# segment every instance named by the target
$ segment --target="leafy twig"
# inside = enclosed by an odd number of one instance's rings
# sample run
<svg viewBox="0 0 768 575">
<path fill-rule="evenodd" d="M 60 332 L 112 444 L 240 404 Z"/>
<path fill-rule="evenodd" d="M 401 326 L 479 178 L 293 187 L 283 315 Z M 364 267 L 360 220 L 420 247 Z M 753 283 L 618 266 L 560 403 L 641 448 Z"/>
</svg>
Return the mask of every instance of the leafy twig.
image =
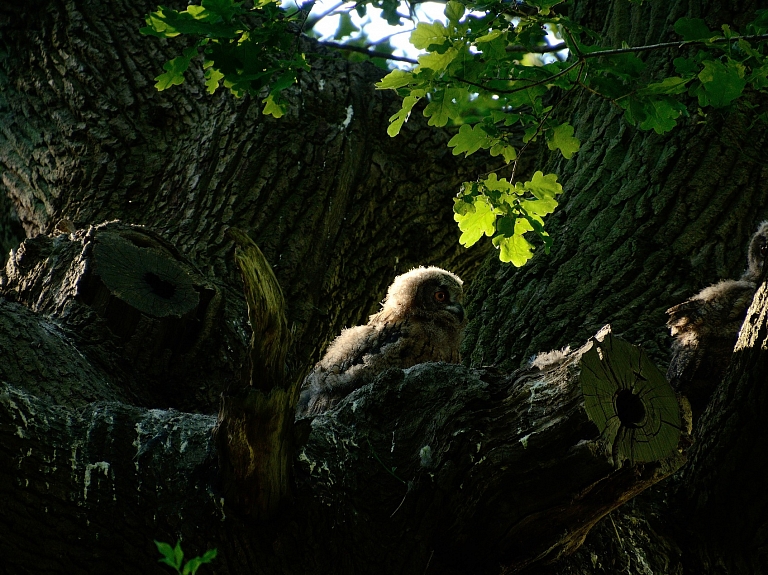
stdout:
<svg viewBox="0 0 768 575">
<path fill-rule="evenodd" d="M 571 94 L 576 87 L 580 85 L 581 80 L 581 76 L 584 70 L 584 61 L 577 61 L 581 66 L 576 81 L 550 108 L 550 109 L 540 121 L 536 131 L 530 139 L 524 145 L 520 150 L 514 160 L 510 177 L 510 182 L 514 182 L 517 167 L 519 159 L 531 142 L 539 135 L 544 124 L 558 105 L 559 106 L 567 96 Z"/>
<path fill-rule="evenodd" d="M 535 81 L 523 78 L 515 79 L 510 79 L 510 81 L 520 81 L 531 82 L 531 83 L 521 87 L 506 90 L 500 89 L 490 88 L 485 85 L 467 80 L 456 76 L 455 79 L 470 85 L 478 87 L 488 91 L 500 94 L 510 94 L 526 90 L 533 87 L 547 83 L 557 78 L 566 74 L 571 70 L 576 67 L 583 64 L 582 60 L 577 60 L 572 64 L 559 72 L 541 80 Z"/>
</svg>

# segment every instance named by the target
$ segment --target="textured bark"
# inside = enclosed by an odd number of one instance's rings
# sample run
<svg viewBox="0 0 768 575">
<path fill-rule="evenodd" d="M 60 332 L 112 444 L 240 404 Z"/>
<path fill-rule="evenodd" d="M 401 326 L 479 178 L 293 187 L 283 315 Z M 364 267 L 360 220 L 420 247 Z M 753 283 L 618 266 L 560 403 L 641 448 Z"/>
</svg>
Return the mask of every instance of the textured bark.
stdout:
<svg viewBox="0 0 768 575">
<path fill-rule="evenodd" d="M 587 513 L 579 489 L 537 476 L 528 483 L 514 483 L 506 457 L 525 456 L 528 468 L 565 465 L 560 459 L 522 446 L 528 414 L 515 399 L 513 380 L 489 370 L 434 365 L 387 373 L 302 431 L 308 443 L 295 455 L 296 493 L 273 521 L 265 524 L 237 516 L 221 484 L 212 430 L 219 392 L 245 377 L 250 334 L 246 306 L 226 229 L 239 226 L 258 242 L 283 286 L 296 344 L 288 358 L 288 375 L 300 378 L 332 336 L 372 312 L 393 276 L 414 264 L 437 264 L 471 276 L 480 253 L 460 251 L 450 209 L 458 183 L 482 171 L 481 158 L 457 159 L 444 146 L 450 134 L 428 129 L 416 113 L 395 141 L 384 136 L 387 119 L 399 104 L 392 95 L 371 89 L 379 70 L 322 55 L 290 95 L 291 111 L 279 120 L 260 117 L 257 100 L 205 95 L 194 71 L 185 85 L 158 94 L 152 79 L 177 46 L 136 35 L 142 14 L 156 6 L 150 1 L 33 0 L 0 8 L 0 190 L 30 237 L 12 256 L 0 287 L 0 494 L 0 539 L 7 572 L 162 572 L 152 539 L 172 541 L 181 536 L 188 555 L 219 547 L 216 573 L 473 573 L 527 565 L 528 573 L 751 573 L 764 571 L 765 501 L 760 472 L 767 441 L 761 427 L 764 397 L 764 295 L 756 302 L 736 362 L 699 425 L 691 463 L 684 472 L 611 511 L 616 501 L 635 491 L 624 486 L 598 514 Z M 745 247 L 767 204 L 764 130 L 753 129 L 750 116 L 733 109 L 685 120 L 680 129 L 662 137 L 628 128 L 608 103 L 586 96 L 570 103 L 574 126 L 584 145 L 572 162 L 548 164 L 565 183 L 564 204 L 547 225 L 556 245 L 520 271 L 489 258 L 467 290 L 471 317 L 465 348 L 467 363 L 513 370 L 538 351 L 581 343 L 606 322 L 664 366 L 669 343 L 663 311 L 719 278 L 739 276 Z M 131 346 L 109 327 L 107 308 L 79 295 L 91 268 L 77 268 L 101 231 L 130 229 L 143 224 L 166 258 L 196 276 L 201 308 L 198 354 L 169 363 L 157 352 L 144 364 L 130 360 Z M 573 15 L 603 32 L 609 42 L 650 43 L 672 39 L 672 23 L 681 16 L 703 17 L 715 28 L 750 16 L 754 2 L 630 2 L 576 2 Z M 547 504 L 541 491 L 559 494 L 574 489 L 536 542 L 508 535 Z M 564 431 L 561 455 L 595 432 L 588 424 L 559 427 L 550 411 L 544 421 Z M 546 560 L 572 551 L 591 523 L 609 510 L 574 554 L 548 566 L 531 559 L 549 544 Z M 644 55 L 651 70 L 670 66 L 670 53 Z M 3 242 L 16 235 L 13 215 L 0 216 Z M 131 335 L 161 337 L 164 333 L 151 321 Z M 54 232 L 61 219 L 74 221 L 75 234 Z M 97 225 L 117 217 L 126 223 Z"/>
</svg>

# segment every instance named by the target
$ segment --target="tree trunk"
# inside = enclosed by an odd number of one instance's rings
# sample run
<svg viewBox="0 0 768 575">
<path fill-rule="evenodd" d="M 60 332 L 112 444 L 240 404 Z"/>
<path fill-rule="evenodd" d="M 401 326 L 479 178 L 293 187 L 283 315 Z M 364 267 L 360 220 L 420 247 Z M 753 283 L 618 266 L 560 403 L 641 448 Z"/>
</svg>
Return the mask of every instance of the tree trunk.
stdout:
<svg viewBox="0 0 768 575">
<path fill-rule="evenodd" d="M 261 117 L 259 101 L 204 94 L 199 72 L 190 72 L 185 85 L 157 93 L 152 80 L 179 45 L 137 35 L 142 15 L 156 6 L 151 1 L 36 0 L 0 7 L 0 193 L 0 241 L 13 247 L 21 223 L 28 239 L 12 253 L 0 278 L 0 453 L 0 543 L 7 573 L 78 572 L 164 573 L 151 540 L 182 541 L 188 556 L 218 547 L 215 573 L 469 573 L 525 570 L 530 573 L 752 573 L 766 570 L 761 455 L 767 447 L 759 413 L 764 400 L 765 286 L 759 291 L 728 375 L 700 423 L 683 472 L 621 505 L 683 463 L 679 453 L 642 461 L 622 455 L 622 440 L 644 421 L 618 386 L 610 396 L 629 409 L 628 420 L 605 437 L 581 398 L 584 348 L 544 373 L 526 366 L 535 352 L 584 343 L 606 322 L 663 368 L 669 357 L 664 311 L 712 281 L 740 274 L 749 235 L 766 213 L 765 131 L 751 129 L 751 117 L 737 108 L 683 121 L 679 129 L 662 137 L 627 127 L 611 105 L 587 95 L 570 103 L 582 149 L 571 162 L 548 164 L 565 183 L 564 203 L 547 226 L 556 244 L 520 270 L 500 264 L 493 253 L 473 276 L 484 250 L 461 250 L 450 207 L 459 184 L 494 165 L 479 156 L 457 159 L 445 145 L 451 134 L 429 128 L 416 113 L 394 141 L 384 131 L 398 101 L 371 86 L 381 71 L 339 59 L 307 42 L 313 66 L 290 94 L 291 109 L 281 120 Z M 372 313 L 394 275 L 416 264 L 442 265 L 469 279 L 465 366 L 427 365 L 385 372 L 330 413 L 298 424 L 292 491 L 272 519 L 258 522 L 233 503 L 219 459 L 222 445 L 211 438 L 221 393 L 241 391 L 252 370 L 248 311 L 228 229 L 241 228 L 258 243 L 284 291 L 294 343 L 287 358 L 286 381 L 299 381 L 334 335 Z M 641 4 L 576 2 L 572 16 L 597 29 L 614 45 L 671 41 L 673 21 L 682 16 L 704 17 L 713 28 L 751 18 L 753 3 L 647 2 Z M 665 68 L 677 53 L 645 55 L 650 70 Z M 124 285 L 141 285 L 143 297 L 132 300 Z"/>
</svg>

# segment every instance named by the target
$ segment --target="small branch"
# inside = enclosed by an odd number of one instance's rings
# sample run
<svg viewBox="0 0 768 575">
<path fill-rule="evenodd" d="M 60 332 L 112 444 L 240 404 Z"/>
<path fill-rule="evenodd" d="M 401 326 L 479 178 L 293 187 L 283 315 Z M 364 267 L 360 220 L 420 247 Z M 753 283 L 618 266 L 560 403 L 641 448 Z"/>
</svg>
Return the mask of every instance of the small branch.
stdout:
<svg viewBox="0 0 768 575">
<path fill-rule="evenodd" d="M 531 87 L 547 83 L 556 78 L 564 75 L 587 59 L 602 56 L 607 56 L 624 53 L 639 52 L 671 47 L 682 47 L 688 45 L 701 45 L 742 39 L 747 40 L 753 39 L 764 40 L 768 40 L 768 34 L 761 35 L 736 36 L 729 38 L 722 38 L 711 40 L 705 40 L 674 42 L 663 43 L 652 45 L 604 50 L 580 54 L 577 60 L 570 66 L 553 75 L 538 81 L 531 81 L 531 83 L 524 86 L 507 90 L 493 89 L 483 84 L 469 81 L 459 77 L 455 77 L 455 79 L 470 85 L 499 94 L 510 94 L 525 90 Z M 530 81 L 526 79 L 509 79 L 509 81 L 521 82 L 522 81 Z M 556 45 L 551 48 L 556 48 L 561 45 Z M 519 48 L 514 46 L 507 49 Z"/>
<path fill-rule="evenodd" d="M 566 28 L 565 27 L 565 32 L 568 36 L 573 46 L 573 51 L 575 55 L 580 59 L 582 55 L 577 42 L 576 41 L 570 29 Z"/>
<path fill-rule="evenodd" d="M 534 46 L 532 47 L 528 46 L 516 45 L 506 46 L 506 52 L 517 52 L 536 53 L 541 54 L 546 53 L 557 52 L 568 48 L 565 42 L 558 43 L 560 44 L 541 46 Z"/>
<path fill-rule="evenodd" d="M 686 46 L 703 45 L 717 43 L 729 42 L 737 40 L 768 40 L 768 34 L 761 35 L 735 36 L 728 38 L 720 38 L 705 40 L 670 42 L 642 46 L 603 50 L 594 52 L 585 53 L 580 56 L 584 59 L 626 53 L 640 52 L 673 47 L 682 48 Z"/>
<path fill-rule="evenodd" d="M 576 62 L 581 64 L 577 80 L 561 97 L 550 109 L 538 125 L 536 133 L 525 143 L 523 147 L 517 155 L 514 161 L 510 178 L 510 182 L 514 182 L 517 168 L 520 157 L 532 141 L 536 139 L 541 132 L 541 129 L 552 113 L 579 84 L 580 86 L 581 77 L 584 67 L 584 62 L 580 60 L 581 61 Z"/>
<path fill-rule="evenodd" d="M 415 29 L 416 28 L 409 28 L 411 29 L 406 29 L 395 32 L 386 36 L 385 36 L 378 40 L 377 44 L 387 42 L 392 38 L 396 36 L 408 33 L 412 33 Z"/>
<path fill-rule="evenodd" d="M 331 14 L 348 2 L 346 1 L 341 1 L 336 4 L 329 9 L 319 15 L 313 19 L 312 27 L 314 27 L 314 24 L 319 21 Z"/>
<path fill-rule="evenodd" d="M 510 81 L 522 81 L 526 82 L 530 81 L 531 83 L 521 87 L 504 90 L 490 88 L 482 84 L 469 81 L 459 77 L 455 77 L 456 80 L 499 94 L 510 94 L 522 91 L 535 86 L 547 83 L 554 79 L 564 75 L 574 68 L 584 63 L 580 60 L 577 61 L 559 72 L 541 80 L 537 81 L 531 81 L 527 79 L 510 79 Z"/>
<path fill-rule="evenodd" d="M 383 52 L 381 52 L 362 47 L 347 45 L 335 42 L 327 41 L 322 41 L 318 44 L 336 49 L 350 51 L 364 54 L 372 58 L 381 58 L 389 60 L 400 61 L 418 65 L 418 61 L 411 58 L 397 56 Z"/>
</svg>

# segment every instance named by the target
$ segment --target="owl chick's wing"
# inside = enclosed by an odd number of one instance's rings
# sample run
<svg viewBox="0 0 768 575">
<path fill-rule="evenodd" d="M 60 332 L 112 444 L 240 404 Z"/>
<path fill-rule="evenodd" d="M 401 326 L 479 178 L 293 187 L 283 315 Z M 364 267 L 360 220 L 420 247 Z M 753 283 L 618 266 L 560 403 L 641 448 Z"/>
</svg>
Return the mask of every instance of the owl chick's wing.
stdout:
<svg viewBox="0 0 768 575">
<path fill-rule="evenodd" d="M 669 316 L 667 323 L 672 335 L 680 340 L 692 337 L 700 338 L 709 336 L 722 337 L 736 335 L 756 290 L 756 286 L 753 282 L 728 280 L 713 285 L 706 288 L 688 300 L 670 308 L 666 312 Z"/>
<path fill-rule="evenodd" d="M 322 359 L 305 379 L 297 410 L 297 415 L 311 415 L 325 411 L 351 392 L 371 381 L 376 374 L 389 367 L 398 367 L 400 354 L 408 347 L 408 325 L 402 321 L 390 324 L 358 326 L 344 330 L 331 345 Z"/>
</svg>

